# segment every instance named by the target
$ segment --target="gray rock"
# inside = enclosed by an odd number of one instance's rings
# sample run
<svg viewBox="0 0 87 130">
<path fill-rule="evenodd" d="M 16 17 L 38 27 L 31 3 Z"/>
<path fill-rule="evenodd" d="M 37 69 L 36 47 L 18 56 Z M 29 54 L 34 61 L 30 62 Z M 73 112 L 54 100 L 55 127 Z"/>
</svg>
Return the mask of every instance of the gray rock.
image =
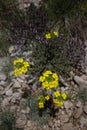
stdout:
<svg viewBox="0 0 87 130">
<path fill-rule="evenodd" d="M 24 82 L 25 81 L 19 78 L 16 79 L 21 83 L 22 83 Z"/>
<path fill-rule="evenodd" d="M 76 119 L 80 117 L 82 115 L 83 111 L 83 106 L 81 106 L 75 110 L 74 111 L 74 118 L 76 118 Z"/>
<path fill-rule="evenodd" d="M 14 84 L 13 87 L 16 88 L 21 88 L 21 83 L 15 79 L 13 79 Z"/>
<path fill-rule="evenodd" d="M 87 88 L 87 80 L 84 80 L 83 77 L 75 76 L 74 75 L 74 79 L 76 83 L 81 87 L 79 88 Z M 86 78 L 86 77 L 85 76 L 85 78 Z"/>
<path fill-rule="evenodd" d="M 84 106 L 84 108 L 83 108 L 85 113 L 87 114 L 87 102 Z"/>
<path fill-rule="evenodd" d="M 74 130 L 73 125 L 72 123 L 67 123 L 63 125 L 62 130 Z"/>
<path fill-rule="evenodd" d="M 28 56 L 32 54 L 32 51 L 27 51 L 29 52 L 23 52 L 23 55 Z"/>
<path fill-rule="evenodd" d="M 15 52 L 16 46 L 10 46 L 9 48 L 9 52 L 10 54 Z"/>
<path fill-rule="evenodd" d="M 36 79 L 36 77 L 31 78 L 33 79 L 29 79 L 28 83 L 30 84 L 34 82 Z"/>
<path fill-rule="evenodd" d="M 87 127 L 87 118 L 86 118 L 82 116 L 81 115 L 80 122 L 82 126 L 86 125 Z"/>
<path fill-rule="evenodd" d="M 25 74 L 21 74 L 20 76 L 19 74 L 19 78 L 22 80 L 25 80 L 26 78 Z"/>
<path fill-rule="evenodd" d="M 64 103 L 64 107 L 67 109 L 74 107 L 73 106 L 72 102 L 68 101 L 65 101 Z"/>
<path fill-rule="evenodd" d="M 16 127 L 19 128 L 24 128 L 25 124 L 26 126 L 27 120 L 27 119 L 25 115 L 23 114 L 21 114 L 21 116 L 17 118 L 16 123 Z"/>
<path fill-rule="evenodd" d="M 28 107 L 25 108 L 27 109 L 23 109 L 22 108 L 21 113 L 28 114 L 30 112 L 30 108 Z"/>
<path fill-rule="evenodd" d="M 0 73 L 0 80 L 3 81 L 1 80 L 5 81 L 7 79 L 6 75 L 2 73 L 1 75 Z"/>
<path fill-rule="evenodd" d="M 11 89 L 7 91 L 6 94 L 8 96 L 12 96 L 13 92 L 12 93 L 12 89 Z"/>
<path fill-rule="evenodd" d="M 0 91 L 3 91 L 4 88 L 1 86 L 0 87 Z"/>
<path fill-rule="evenodd" d="M 33 84 L 32 88 L 35 92 L 37 89 L 37 81 Z"/>
<path fill-rule="evenodd" d="M 3 92 L 2 90 L 2 94 L 4 94 L 13 86 L 13 82 L 11 82 L 4 90 Z"/>
<path fill-rule="evenodd" d="M 61 122 L 65 123 L 69 121 L 69 119 L 68 115 L 64 114 L 65 115 L 61 115 L 60 118 Z"/>
<path fill-rule="evenodd" d="M 76 107 L 78 107 L 78 108 L 82 106 L 82 102 L 81 101 L 77 101 L 79 102 L 76 102 Z"/>
<path fill-rule="evenodd" d="M 7 98 L 5 98 L 2 102 L 2 106 L 3 108 L 7 106 L 8 104 L 9 106 L 9 102 Z"/>
<path fill-rule="evenodd" d="M 5 64 L 9 64 L 9 57 L 2 57 L 4 58 L 0 58 L 0 66 L 3 67 L 7 65 Z"/>
<path fill-rule="evenodd" d="M 4 87 L 6 84 L 6 82 L 4 81 L 0 81 L 0 85 L 2 85 Z"/>
<path fill-rule="evenodd" d="M 16 92 L 12 95 L 12 99 L 11 102 L 15 102 L 20 100 L 21 98 L 21 94 L 17 92 Z"/>
</svg>

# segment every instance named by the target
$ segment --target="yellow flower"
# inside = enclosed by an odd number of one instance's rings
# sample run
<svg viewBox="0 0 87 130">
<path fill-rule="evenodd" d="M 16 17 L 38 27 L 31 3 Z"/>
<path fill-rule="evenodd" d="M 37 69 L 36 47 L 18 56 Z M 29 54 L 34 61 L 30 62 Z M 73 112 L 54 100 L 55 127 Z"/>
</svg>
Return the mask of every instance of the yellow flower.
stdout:
<svg viewBox="0 0 87 130">
<path fill-rule="evenodd" d="M 46 81 L 42 83 L 42 86 L 45 88 L 49 86 L 48 82 Z"/>
<path fill-rule="evenodd" d="M 14 75 L 17 76 L 18 76 L 18 69 L 15 69 L 14 71 Z"/>
<path fill-rule="evenodd" d="M 53 73 L 52 76 L 57 82 L 59 79 L 57 74 L 55 73 Z"/>
<path fill-rule="evenodd" d="M 59 97 L 61 95 L 59 91 L 55 91 L 57 92 L 54 92 L 54 96 L 57 97 Z"/>
<path fill-rule="evenodd" d="M 59 101 L 57 99 L 53 99 L 53 102 L 56 103 Z"/>
<path fill-rule="evenodd" d="M 48 77 L 51 73 L 52 75 L 52 71 L 48 70 L 45 72 L 44 72 L 43 76 Z"/>
<path fill-rule="evenodd" d="M 46 39 L 50 39 L 51 38 L 51 34 L 49 33 L 48 33 L 45 35 Z"/>
<path fill-rule="evenodd" d="M 24 59 L 20 58 L 19 57 L 18 62 L 22 63 L 24 61 L 22 60 Z"/>
<path fill-rule="evenodd" d="M 63 106 L 63 102 L 62 101 L 58 101 L 57 103 L 58 107 L 59 107 Z"/>
<path fill-rule="evenodd" d="M 59 34 L 59 33 L 55 31 L 52 33 L 56 36 L 60 35 Z"/>
<path fill-rule="evenodd" d="M 27 61 L 23 63 L 24 65 L 24 67 L 29 67 L 30 66 L 28 62 Z"/>
<path fill-rule="evenodd" d="M 46 79 L 45 78 L 44 76 L 40 76 L 39 81 L 42 82 Z"/>
<path fill-rule="evenodd" d="M 45 96 L 45 98 L 47 101 L 51 98 L 49 96 Z"/>
<path fill-rule="evenodd" d="M 39 108 L 44 108 L 44 103 L 43 102 L 39 102 Z"/>
<path fill-rule="evenodd" d="M 22 60 L 24 59 L 20 58 L 16 60 L 14 60 L 13 64 L 16 65 L 18 63 L 22 63 L 24 61 Z"/>
<path fill-rule="evenodd" d="M 66 93 L 62 93 L 61 96 L 62 96 L 65 101 L 67 97 Z"/>
</svg>

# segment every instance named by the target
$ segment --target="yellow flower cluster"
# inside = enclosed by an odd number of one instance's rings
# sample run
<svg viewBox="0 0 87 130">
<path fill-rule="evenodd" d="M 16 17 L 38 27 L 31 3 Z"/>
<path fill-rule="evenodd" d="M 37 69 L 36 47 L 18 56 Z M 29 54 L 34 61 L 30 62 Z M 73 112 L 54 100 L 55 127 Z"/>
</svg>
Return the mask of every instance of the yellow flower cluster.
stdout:
<svg viewBox="0 0 87 130">
<path fill-rule="evenodd" d="M 66 100 L 67 98 L 67 94 L 65 93 L 60 93 L 59 91 L 55 91 L 57 92 L 54 92 L 54 97 L 53 102 L 59 107 L 63 106 L 63 100 Z"/>
<path fill-rule="evenodd" d="M 48 101 L 50 98 L 50 96 L 46 95 L 48 96 L 43 97 L 45 96 L 42 96 L 38 97 L 39 102 L 38 105 L 39 108 L 44 108 L 45 101 Z"/>
<path fill-rule="evenodd" d="M 29 65 L 30 66 L 28 62 L 23 60 L 24 59 L 20 58 L 16 60 L 15 59 L 13 63 L 14 65 L 14 69 L 15 67 L 14 71 L 14 75 L 17 76 L 24 73 L 25 74 L 28 70 Z"/>
<path fill-rule="evenodd" d="M 59 33 L 55 31 L 51 33 L 47 33 L 45 36 L 46 39 L 50 39 L 56 37 L 60 36 L 59 35 Z"/>
<path fill-rule="evenodd" d="M 40 76 L 39 81 L 42 82 L 42 87 L 47 90 L 54 89 L 52 88 L 57 88 L 59 85 L 59 79 L 57 74 L 52 72 L 53 71 L 47 70 L 48 71 L 44 72 L 42 76 Z"/>
</svg>

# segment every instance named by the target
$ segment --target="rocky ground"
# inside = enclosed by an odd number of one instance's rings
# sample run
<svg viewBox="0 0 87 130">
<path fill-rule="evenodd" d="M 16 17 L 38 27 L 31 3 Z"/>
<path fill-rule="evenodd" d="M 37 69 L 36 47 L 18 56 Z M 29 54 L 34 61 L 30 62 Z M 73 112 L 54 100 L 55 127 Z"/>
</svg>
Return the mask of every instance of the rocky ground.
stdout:
<svg viewBox="0 0 87 130">
<path fill-rule="evenodd" d="M 87 90 L 87 48 L 86 46 L 85 67 L 84 73 L 78 74 L 72 71 L 70 72 L 71 76 L 67 81 L 64 81 L 61 76 L 60 79 L 62 83 L 64 85 L 60 88 L 61 92 L 65 92 L 69 95 L 69 99 L 68 100 L 64 102 L 64 106 L 60 108 L 55 117 L 50 117 L 48 124 L 41 126 L 38 125 L 27 116 L 30 112 L 30 108 L 28 107 L 24 108 L 20 105 L 25 102 L 26 102 L 24 97 L 22 96 L 25 94 L 25 90 L 28 91 L 31 89 L 31 84 L 35 79 L 37 77 L 32 77 L 28 74 L 24 75 L 19 75 L 21 76 L 15 77 L 13 74 L 13 70 L 11 60 L 15 58 L 13 57 L 20 57 L 19 55 L 20 53 L 16 48 L 18 47 L 14 46 L 11 46 L 9 49 L 9 56 L 7 57 L 1 57 L 0 60 L 0 106 L 3 110 L 10 107 L 11 111 L 16 111 L 16 127 L 18 128 L 22 128 L 25 130 L 87 130 L 87 93 L 85 94 L 86 90 L 84 93 L 80 93 L 80 94 L 82 94 L 82 98 L 81 95 L 79 96 L 79 92 L 83 92 L 84 89 Z M 23 52 L 21 56 L 22 57 L 26 57 L 26 60 L 30 62 L 31 64 L 35 64 L 30 60 L 31 58 L 32 51 L 28 51 L 27 52 Z M 23 0 L 19 0 L 19 4 L 21 1 L 20 8 L 22 9 L 27 7 L 31 4 L 28 3 L 32 1 L 30 0 L 25 0 L 25 4 Z M 35 91 L 37 87 L 37 83 L 35 82 L 32 86 L 33 91 Z M 32 0 L 35 4 L 37 6 L 40 0 Z M 85 43 L 87 47 L 87 42 L 85 42 Z"/>
<path fill-rule="evenodd" d="M 9 49 L 9 57 L 4 57 L 0 58 L 0 101 L 1 107 L 3 110 L 10 107 L 11 110 L 14 111 L 16 110 L 16 127 L 18 128 L 22 128 L 25 130 L 67 130 L 87 130 L 87 94 L 86 92 L 85 96 L 83 92 L 82 99 L 85 101 L 83 102 L 82 103 L 79 97 L 79 93 L 81 90 L 81 92 L 85 89 L 87 89 L 87 69 L 85 69 L 85 73 L 83 74 L 78 75 L 73 72 L 74 71 L 70 72 L 71 76 L 67 81 L 64 81 L 61 76 L 60 79 L 63 84 L 64 85 L 60 88 L 61 92 L 65 91 L 69 96 L 69 98 L 68 100 L 64 102 L 64 106 L 61 108 L 59 110 L 56 114 L 55 118 L 51 117 L 50 116 L 49 123 L 46 125 L 40 126 L 35 123 L 37 122 L 33 122 L 29 117 L 27 117 L 28 113 L 29 115 L 30 109 L 29 107 L 24 108 L 20 106 L 24 101 L 25 103 L 25 97 L 24 99 L 23 95 L 25 92 L 25 90 L 29 91 L 31 89 L 31 85 L 30 84 L 34 81 L 35 77 L 30 77 L 30 75 L 21 75 L 17 77 L 14 77 L 13 72 L 13 71 L 11 68 L 12 64 L 9 61 L 15 57 L 19 57 L 18 55 L 19 53 L 17 49 L 16 51 L 16 46 L 11 46 Z M 33 53 L 28 51 L 22 53 L 22 57 L 26 57 L 28 59 L 25 59 L 33 64 L 29 59 L 31 58 L 31 53 Z M 32 89 L 35 91 L 37 87 L 36 82 L 32 85 Z M 87 56 L 85 59 L 85 64 L 87 61 Z M 7 70 L 8 73 L 6 73 L 6 68 Z"/>
</svg>

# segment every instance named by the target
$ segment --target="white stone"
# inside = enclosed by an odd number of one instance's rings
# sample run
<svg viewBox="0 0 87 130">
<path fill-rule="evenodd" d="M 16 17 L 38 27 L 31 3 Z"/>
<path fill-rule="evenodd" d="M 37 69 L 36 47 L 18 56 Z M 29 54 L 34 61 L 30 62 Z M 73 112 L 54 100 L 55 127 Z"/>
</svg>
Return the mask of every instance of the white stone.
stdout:
<svg viewBox="0 0 87 130">
<path fill-rule="evenodd" d="M 6 84 L 6 82 L 5 81 L 1 81 L 0 84 L 0 85 L 5 86 Z"/>
<path fill-rule="evenodd" d="M 24 125 L 25 127 L 27 120 L 25 116 L 24 118 L 21 114 L 21 117 L 17 118 L 16 123 L 16 127 L 19 128 L 24 128 Z"/>
<path fill-rule="evenodd" d="M 20 100 L 21 98 L 21 94 L 17 92 L 16 92 L 12 95 L 12 99 L 11 102 L 15 102 Z"/>
<path fill-rule="evenodd" d="M 78 107 L 75 111 L 74 109 L 74 118 L 76 118 L 76 119 L 80 117 L 82 115 L 83 111 L 83 107 L 81 105 L 79 109 Z"/>
<path fill-rule="evenodd" d="M 64 114 L 65 115 L 61 115 L 60 118 L 61 122 L 65 122 L 64 123 L 68 122 L 69 118 L 68 115 Z"/>
<path fill-rule="evenodd" d="M 3 81 L 1 80 L 5 81 L 7 79 L 6 75 L 2 73 L 1 75 L 0 73 L 0 80 Z"/>
<path fill-rule="evenodd" d="M 9 48 L 9 52 L 10 54 L 16 51 L 14 50 L 16 49 L 15 46 L 10 46 Z"/>
<path fill-rule="evenodd" d="M 73 125 L 72 123 L 67 123 L 63 125 L 62 130 L 74 130 Z"/>
<path fill-rule="evenodd" d="M 7 98 L 5 98 L 2 103 L 2 107 L 7 107 L 5 106 L 9 105 L 9 102 Z"/>
<path fill-rule="evenodd" d="M 73 106 L 72 102 L 68 101 L 65 101 L 64 103 L 64 107 L 67 109 L 74 107 Z"/>
<path fill-rule="evenodd" d="M 13 94 L 12 89 L 11 89 L 7 91 L 6 94 L 8 96 L 12 96 L 12 92 Z"/>
<path fill-rule="evenodd" d="M 21 83 L 15 79 L 13 79 L 14 84 L 13 87 L 16 88 L 21 88 Z"/>
<path fill-rule="evenodd" d="M 84 111 L 87 115 L 87 104 L 85 104 L 84 107 Z"/>
<path fill-rule="evenodd" d="M 77 107 L 81 107 L 82 106 L 82 102 L 80 101 L 79 100 L 76 104 Z"/>
<path fill-rule="evenodd" d="M 74 79 L 77 84 L 82 88 L 87 88 L 87 80 L 84 80 L 83 77 L 75 76 L 74 75 Z"/>
</svg>

